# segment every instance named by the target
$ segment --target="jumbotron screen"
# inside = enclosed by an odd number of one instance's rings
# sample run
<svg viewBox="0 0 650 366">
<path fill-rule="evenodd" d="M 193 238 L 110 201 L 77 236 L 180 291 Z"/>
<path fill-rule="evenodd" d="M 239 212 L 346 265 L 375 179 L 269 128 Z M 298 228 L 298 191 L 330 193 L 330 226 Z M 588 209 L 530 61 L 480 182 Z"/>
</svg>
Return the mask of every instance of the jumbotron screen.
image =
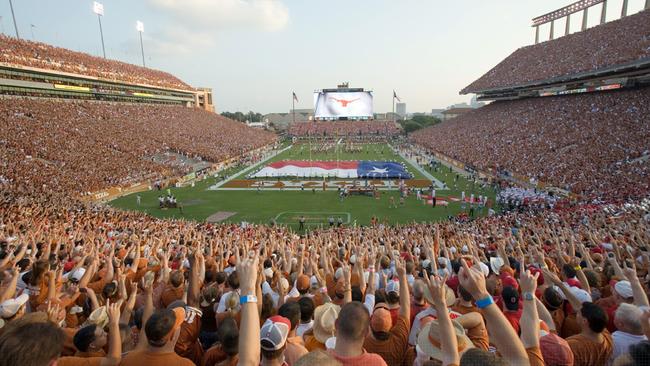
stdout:
<svg viewBox="0 0 650 366">
<path fill-rule="evenodd" d="M 373 118 L 373 97 L 371 92 L 314 92 L 314 114 L 317 119 L 341 118 L 345 117 L 350 118 Z"/>
</svg>

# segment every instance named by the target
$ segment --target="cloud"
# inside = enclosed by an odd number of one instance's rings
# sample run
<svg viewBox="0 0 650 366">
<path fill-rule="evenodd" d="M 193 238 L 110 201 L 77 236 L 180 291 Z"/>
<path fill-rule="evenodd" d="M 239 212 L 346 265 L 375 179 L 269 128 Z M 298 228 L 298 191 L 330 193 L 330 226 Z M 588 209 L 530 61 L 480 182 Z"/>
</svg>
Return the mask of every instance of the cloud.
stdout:
<svg viewBox="0 0 650 366">
<path fill-rule="evenodd" d="M 156 9 L 163 12 L 180 25 L 195 32 L 211 32 L 224 29 L 255 29 L 265 31 L 277 31 L 283 29 L 289 22 L 289 10 L 281 0 L 149 0 L 150 4 Z"/>
<path fill-rule="evenodd" d="M 188 54 L 195 53 L 199 50 L 214 46 L 215 42 L 214 36 L 208 32 L 203 30 L 190 30 L 178 25 L 171 25 L 161 30 L 151 34 L 151 39 L 147 40 L 153 53 L 159 56 Z"/>
</svg>

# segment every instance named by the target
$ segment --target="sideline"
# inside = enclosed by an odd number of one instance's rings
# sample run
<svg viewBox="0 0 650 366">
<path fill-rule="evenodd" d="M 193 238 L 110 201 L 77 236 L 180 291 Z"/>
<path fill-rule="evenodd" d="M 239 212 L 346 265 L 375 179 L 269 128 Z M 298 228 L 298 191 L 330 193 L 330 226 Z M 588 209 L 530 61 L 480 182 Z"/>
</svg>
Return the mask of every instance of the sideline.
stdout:
<svg viewBox="0 0 650 366">
<path fill-rule="evenodd" d="M 396 149 L 389 143 L 389 147 L 397 154 L 411 165 L 422 174 L 430 181 L 435 182 L 437 191 L 449 190 L 449 187 L 446 187 L 444 183 L 433 176 L 424 169 L 416 162 L 410 159 L 406 156 L 400 151 Z"/>
</svg>

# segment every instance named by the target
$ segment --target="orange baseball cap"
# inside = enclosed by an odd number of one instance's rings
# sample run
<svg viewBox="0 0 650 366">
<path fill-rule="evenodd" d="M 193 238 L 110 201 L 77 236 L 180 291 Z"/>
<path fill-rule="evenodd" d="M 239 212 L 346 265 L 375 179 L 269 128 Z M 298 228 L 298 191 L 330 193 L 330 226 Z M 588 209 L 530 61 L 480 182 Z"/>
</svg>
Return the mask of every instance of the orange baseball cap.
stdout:
<svg viewBox="0 0 650 366">
<path fill-rule="evenodd" d="M 310 279 L 307 275 L 301 274 L 297 279 L 296 283 L 296 287 L 298 291 L 302 291 L 309 290 L 310 286 Z"/>
</svg>

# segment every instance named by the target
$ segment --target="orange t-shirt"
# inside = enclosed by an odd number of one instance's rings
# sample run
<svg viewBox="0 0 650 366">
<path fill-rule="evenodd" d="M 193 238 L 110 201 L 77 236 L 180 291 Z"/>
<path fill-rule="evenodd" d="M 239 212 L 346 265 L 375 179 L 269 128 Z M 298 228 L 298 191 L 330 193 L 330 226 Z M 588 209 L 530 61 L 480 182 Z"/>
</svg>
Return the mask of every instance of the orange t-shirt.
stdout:
<svg viewBox="0 0 650 366">
<path fill-rule="evenodd" d="M 316 350 L 326 350 L 326 346 L 322 343 L 316 339 L 316 338 L 311 331 L 311 329 L 303 334 L 304 344 L 306 349 L 310 352 Z"/>
<path fill-rule="evenodd" d="M 567 339 L 572 336 L 579 334 L 581 331 L 581 327 L 577 320 L 575 313 L 567 315 L 563 322 L 560 332 L 561 337 Z"/>
<path fill-rule="evenodd" d="M 378 340 L 370 334 L 367 336 L 364 342 L 364 349 L 371 353 L 379 354 L 385 361 L 388 365 L 401 365 L 407 350 L 408 345 L 409 327 L 408 320 L 399 316 L 396 322 L 390 331 L 391 335 L 387 340 Z"/>
<path fill-rule="evenodd" d="M 567 341 L 574 355 L 574 366 L 606 365 L 613 351 L 613 345 L 612 338 L 609 332 L 605 330 L 602 334 L 603 338 L 601 342 L 595 342 L 580 334 L 575 335 L 568 338 Z"/>
<path fill-rule="evenodd" d="M 359 365 L 368 366 L 388 366 L 384 359 L 380 355 L 372 353 L 368 353 L 364 350 L 362 354 L 358 356 L 354 357 L 348 357 L 338 356 L 332 349 L 329 353 L 340 362 L 345 366 L 355 366 Z"/>
<path fill-rule="evenodd" d="M 162 292 L 161 297 L 161 303 L 164 309 L 165 308 L 174 301 L 182 299 L 184 294 L 184 290 L 183 286 L 175 287 L 167 284 L 165 288 Z"/>
<path fill-rule="evenodd" d="M 482 322 L 477 326 L 466 330 L 466 334 L 476 348 L 482 349 L 487 351 L 489 348 L 489 338 L 487 330 L 484 324 Z"/>
<path fill-rule="evenodd" d="M 527 354 L 529 359 L 529 365 L 532 366 L 545 366 L 545 364 L 544 359 L 542 355 L 541 350 L 539 347 L 532 347 L 526 349 Z"/>
<path fill-rule="evenodd" d="M 165 366 L 194 366 L 195 364 L 188 359 L 180 356 L 173 352 L 165 353 L 154 353 L 144 350 L 146 351 L 132 351 L 122 358 L 120 366 L 142 366 L 146 365 Z"/>
<path fill-rule="evenodd" d="M 196 364 L 200 364 L 203 354 L 203 349 L 198 339 L 201 327 L 201 315 L 197 312 L 191 324 L 186 321 L 182 323 L 179 337 L 175 347 L 175 352 L 181 356 L 190 359 Z"/>
<path fill-rule="evenodd" d="M 458 303 L 457 303 L 451 307 L 451 310 L 463 315 L 473 312 L 479 312 L 479 310 L 474 304 L 470 307 L 463 306 Z"/>
<path fill-rule="evenodd" d="M 221 345 L 215 345 L 207 350 L 204 354 L 202 358 L 201 366 L 213 366 L 227 359 L 227 355 L 223 351 L 221 348 Z"/>
</svg>

